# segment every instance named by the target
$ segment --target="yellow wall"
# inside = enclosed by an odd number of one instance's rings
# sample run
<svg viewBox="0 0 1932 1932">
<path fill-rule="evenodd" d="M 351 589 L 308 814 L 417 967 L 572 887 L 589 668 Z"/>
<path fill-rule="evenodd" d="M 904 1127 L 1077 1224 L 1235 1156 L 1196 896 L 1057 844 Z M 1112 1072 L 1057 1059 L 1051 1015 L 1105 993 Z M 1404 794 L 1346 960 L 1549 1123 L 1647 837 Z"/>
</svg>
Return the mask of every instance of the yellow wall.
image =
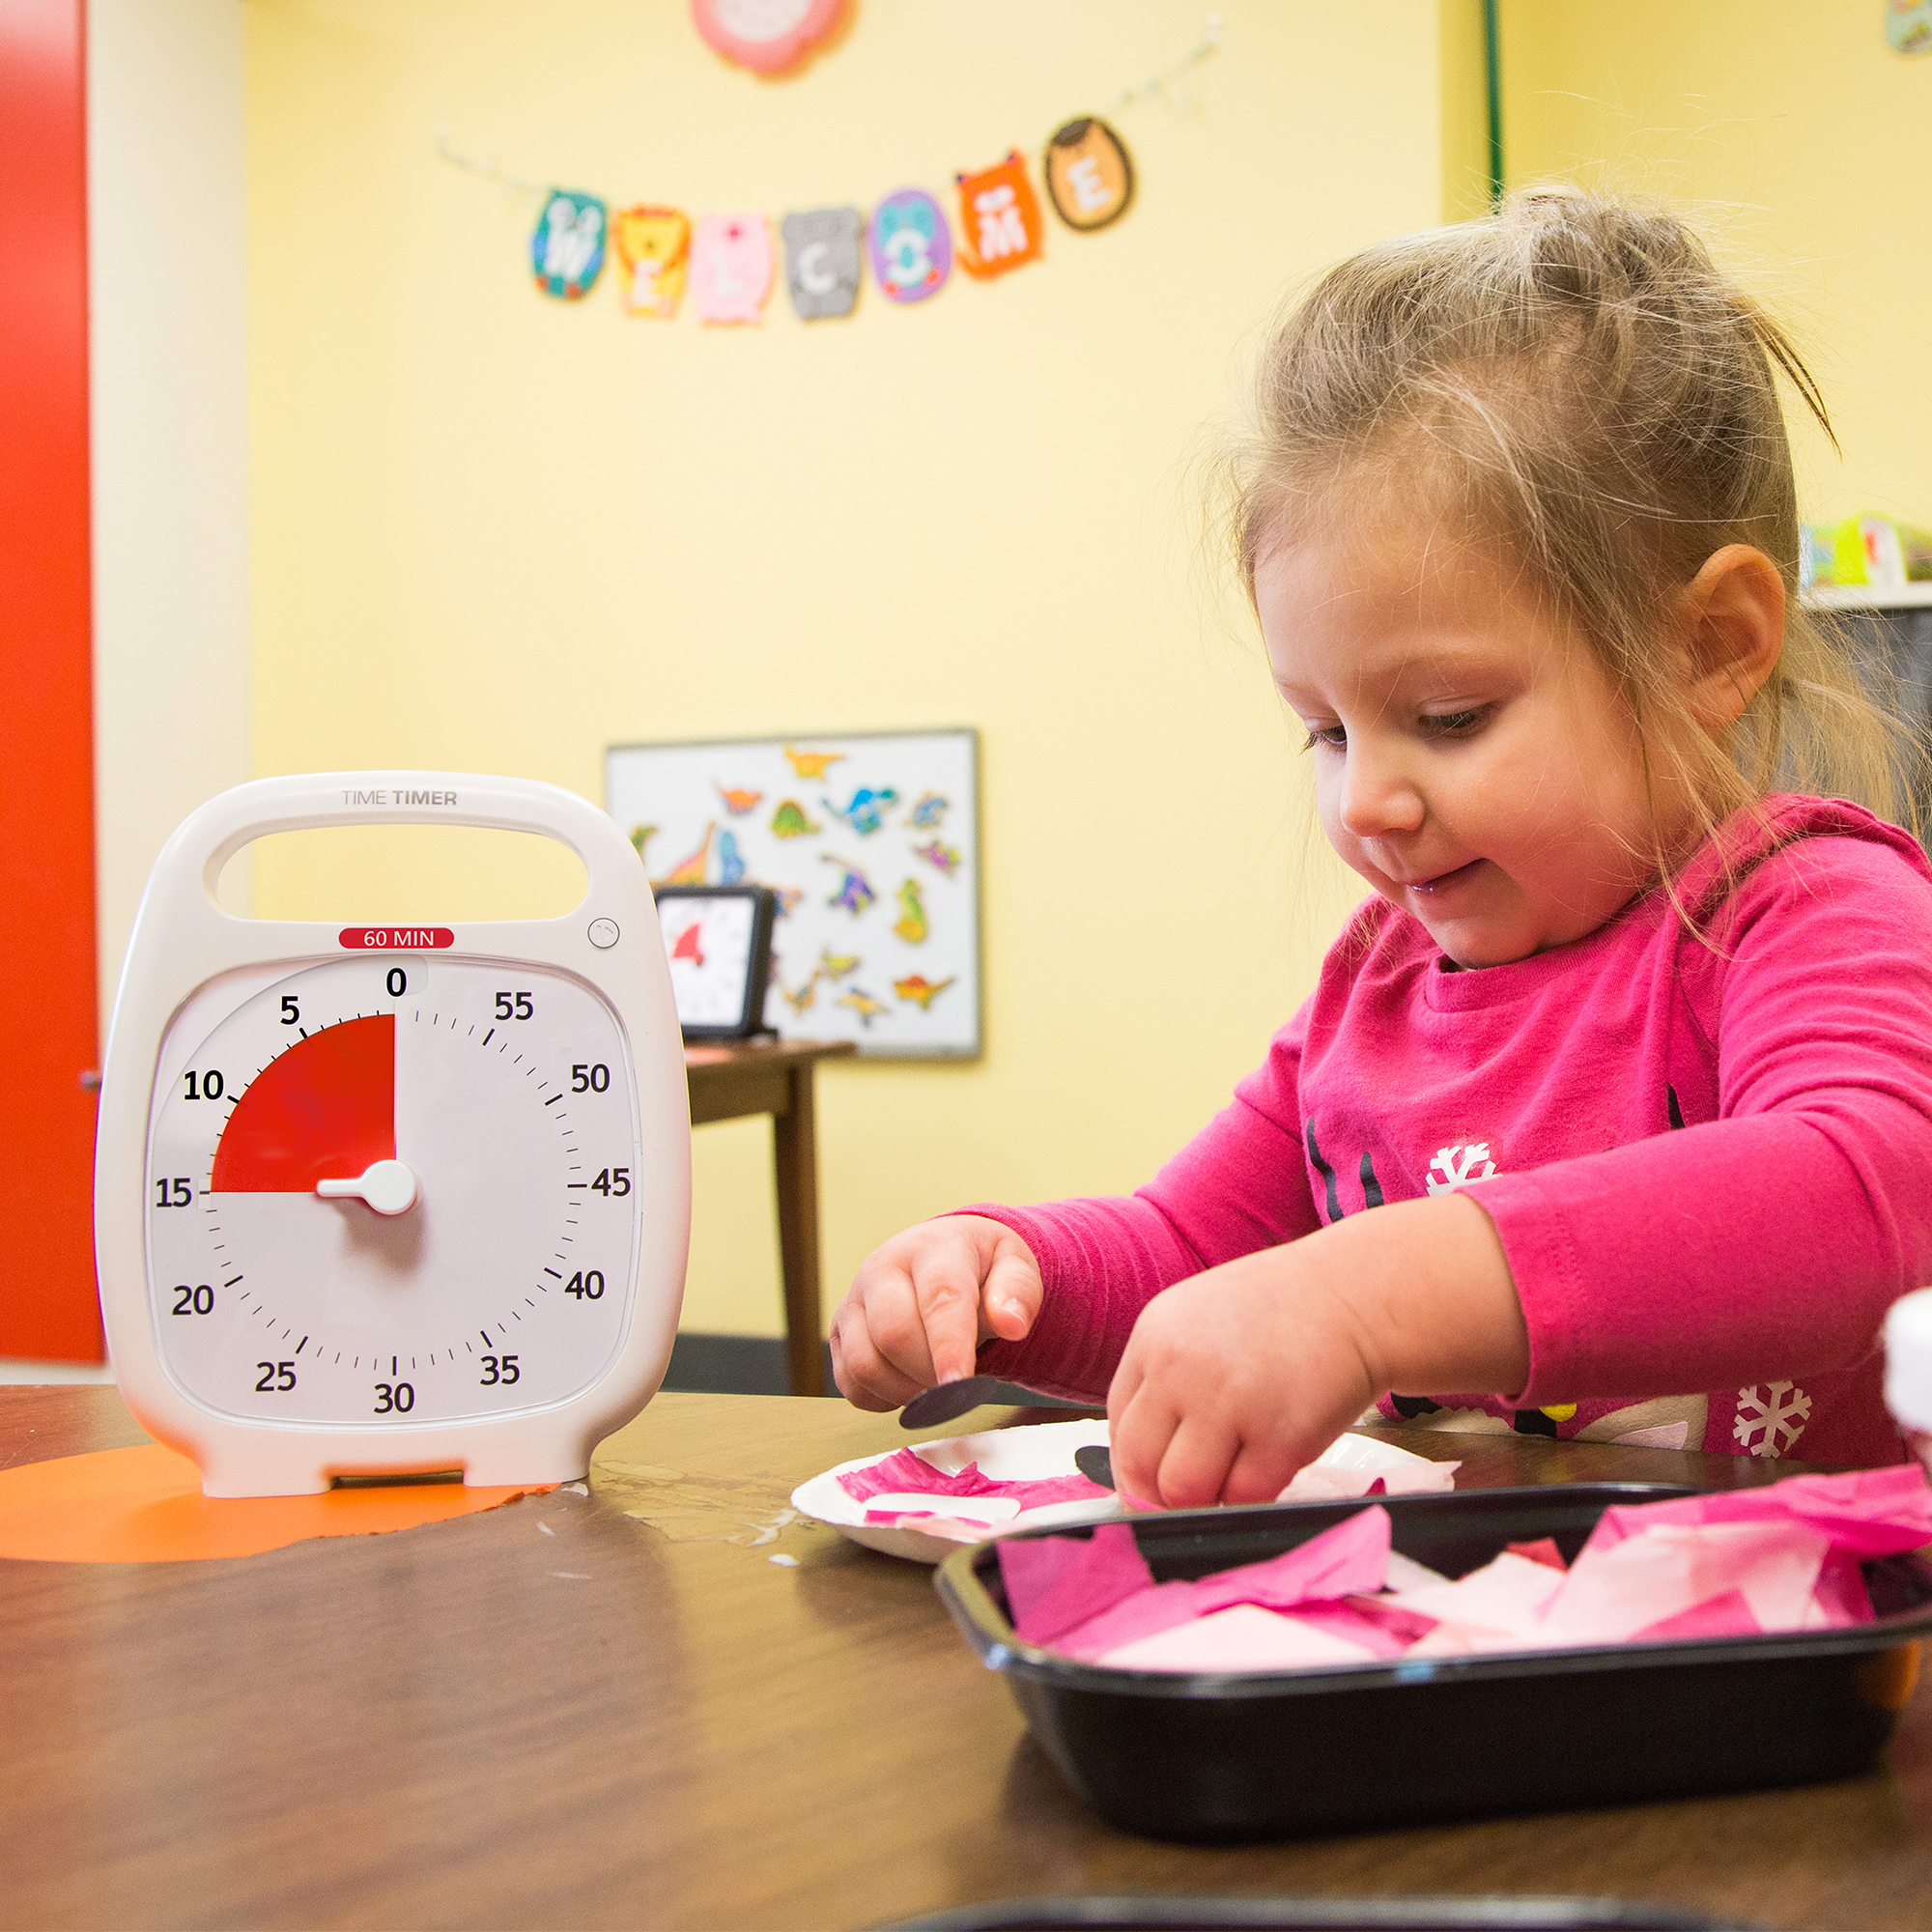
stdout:
<svg viewBox="0 0 1932 1932">
<path fill-rule="evenodd" d="M 1491 202 L 1490 152 L 1484 0 L 1439 0 L 1437 14 L 1440 116 L 1441 219 L 1454 222 L 1485 213 Z"/>
<path fill-rule="evenodd" d="M 1202 594 L 1188 464 L 1198 426 L 1234 394 L 1243 349 L 1287 277 L 1440 214 L 1435 7 L 1233 0 L 1188 115 L 1150 101 L 1117 115 L 1141 172 L 1138 203 L 1118 228 L 1084 239 L 1054 226 L 1045 264 L 897 309 L 868 286 L 851 322 L 799 325 L 780 290 L 757 330 L 624 320 L 608 283 L 577 308 L 533 294 L 525 250 L 535 209 L 437 160 L 434 128 L 539 180 L 703 212 L 858 202 L 992 161 L 1168 66 L 1203 30 L 1193 0 L 862 0 L 846 39 L 795 79 L 762 82 L 715 59 L 671 0 L 251 0 L 247 10 L 254 769 L 259 772 L 398 762 L 529 773 L 600 797 L 602 749 L 614 740 L 968 724 L 983 730 L 987 1055 L 977 1065 L 834 1067 L 822 1077 L 821 1150 L 829 1306 L 869 1246 L 909 1220 L 976 1197 L 1024 1199 L 1133 1185 L 1220 1103 L 1303 993 L 1344 904 L 1321 860 L 1298 900 L 1308 835 L 1292 745 L 1237 612 Z M 780 1325 L 764 1124 L 702 1129 L 687 1327 L 770 1333 Z M 343 859 L 262 856 L 257 910 L 348 909 Z M 357 910 L 408 910 L 406 888 L 380 866 L 362 876 Z M 492 887 L 466 860 L 437 885 L 442 904 Z"/>
<path fill-rule="evenodd" d="M 1662 193 L 1700 210 L 1727 258 L 1754 270 L 1762 290 L 1796 329 L 1834 414 L 1843 462 L 1814 434 L 1799 439 L 1804 510 L 1820 519 L 1869 507 L 1932 520 L 1932 256 L 1923 245 L 1920 186 L 1932 165 L 1932 55 L 1898 56 L 1885 44 L 1880 0 L 1624 0 L 1614 7 L 1503 0 L 1501 15 L 1507 172 L 1512 183 L 1552 175 Z"/>
<path fill-rule="evenodd" d="M 153 861 L 178 821 L 212 795 L 248 777 L 244 233 L 243 12 L 241 0 L 88 0 L 87 34 L 97 902 L 102 1044 L 128 932 Z"/>
</svg>

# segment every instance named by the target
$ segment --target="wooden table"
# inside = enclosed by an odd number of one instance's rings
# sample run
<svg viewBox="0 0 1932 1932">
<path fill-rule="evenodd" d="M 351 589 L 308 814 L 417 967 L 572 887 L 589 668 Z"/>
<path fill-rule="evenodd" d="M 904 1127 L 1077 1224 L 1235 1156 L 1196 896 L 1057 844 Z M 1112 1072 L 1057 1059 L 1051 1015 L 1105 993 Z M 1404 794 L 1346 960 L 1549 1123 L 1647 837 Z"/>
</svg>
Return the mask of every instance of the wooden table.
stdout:
<svg viewBox="0 0 1932 1932">
<path fill-rule="evenodd" d="M 815 1143 L 814 1066 L 821 1060 L 853 1056 L 858 1051 L 853 1041 L 782 1041 L 774 1039 L 716 1046 L 688 1045 L 685 1051 L 693 1125 L 769 1113 L 774 1119 L 774 1156 L 785 1321 L 788 1389 L 793 1396 L 825 1395 Z"/>
<path fill-rule="evenodd" d="M 481 1516 L 396 1535 L 303 1545 L 251 1560 L 137 1567 L 0 1563 L 0 1926 L 439 1926 L 863 1927 L 1001 1895 L 1090 1891 L 1366 1894 L 1561 1892 L 1671 1902 L 1774 1927 L 1921 1927 L 1932 1923 L 1932 1692 L 1909 1704 L 1886 1769 L 1838 1785 L 1248 1848 L 1181 1848 L 1117 1835 L 1075 1801 L 1028 1736 L 1002 1681 L 978 1663 L 934 1597 L 928 1571 L 866 1552 L 824 1530 L 771 1526 L 805 1475 L 904 1439 L 893 1418 L 787 1398 L 667 1395 L 603 1446 L 587 1496 L 561 1491 Z M 1542 1440 L 1387 1432 L 1425 1453 L 1462 1453 L 1463 1486 L 1601 1477 L 1737 1482 L 1768 1473 L 1743 1461 Z M 0 1389 L 0 1464 L 139 1439 L 112 1388 Z M 1496 1738 L 1453 1748 L 1588 1748 L 1588 1740 Z M 1734 1746 L 1775 1761 L 1778 1737 L 1751 1732 Z"/>
</svg>

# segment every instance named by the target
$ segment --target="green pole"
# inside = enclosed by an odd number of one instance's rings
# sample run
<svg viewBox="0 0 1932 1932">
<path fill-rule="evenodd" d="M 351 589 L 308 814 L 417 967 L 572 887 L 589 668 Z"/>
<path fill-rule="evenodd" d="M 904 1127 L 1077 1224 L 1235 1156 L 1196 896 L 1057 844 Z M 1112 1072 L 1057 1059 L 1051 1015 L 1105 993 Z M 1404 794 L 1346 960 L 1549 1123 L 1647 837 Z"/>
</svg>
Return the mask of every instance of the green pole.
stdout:
<svg viewBox="0 0 1932 1932">
<path fill-rule="evenodd" d="M 1490 187 L 1492 208 L 1500 206 L 1504 191 L 1504 173 L 1499 57 L 1498 0 L 1484 0 L 1484 24 Z"/>
</svg>

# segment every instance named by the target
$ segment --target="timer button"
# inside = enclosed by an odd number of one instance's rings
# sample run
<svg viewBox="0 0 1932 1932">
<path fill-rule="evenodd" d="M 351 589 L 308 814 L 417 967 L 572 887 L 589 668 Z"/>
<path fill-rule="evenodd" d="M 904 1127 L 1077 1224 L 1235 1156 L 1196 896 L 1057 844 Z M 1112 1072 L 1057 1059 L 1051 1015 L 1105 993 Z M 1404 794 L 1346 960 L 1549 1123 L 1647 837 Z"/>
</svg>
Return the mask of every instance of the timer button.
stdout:
<svg viewBox="0 0 1932 1932">
<path fill-rule="evenodd" d="M 620 929 L 615 922 L 608 918 L 600 918 L 591 922 L 587 929 L 587 935 L 592 945 L 600 949 L 608 949 L 616 944 L 620 936 Z"/>
</svg>

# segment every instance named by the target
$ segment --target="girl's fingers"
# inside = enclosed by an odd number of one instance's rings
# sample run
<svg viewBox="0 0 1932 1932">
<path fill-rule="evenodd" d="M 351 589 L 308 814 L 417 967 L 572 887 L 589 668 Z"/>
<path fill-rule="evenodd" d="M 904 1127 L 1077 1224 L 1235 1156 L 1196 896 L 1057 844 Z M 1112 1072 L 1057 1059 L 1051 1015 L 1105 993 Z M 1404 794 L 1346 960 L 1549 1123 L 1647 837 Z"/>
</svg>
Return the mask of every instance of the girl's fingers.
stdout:
<svg viewBox="0 0 1932 1932">
<path fill-rule="evenodd" d="M 856 1312 L 847 1304 L 835 1322 L 831 1342 L 836 1378 L 841 1391 L 857 1407 L 886 1411 L 901 1406 L 925 1385 L 911 1379 L 881 1355 L 874 1345 L 862 1312 Z"/>
<path fill-rule="evenodd" d="M 1153 1493 L 1166 1508 L 1200 1508 L 1217 1503 L 1241 1445 L 1231 1429 L 1210 1412 L 1181 1417 L 1161 1457 Z"/>
<path fill-rule="evenodd" d="M 1274 1447 L 1246 1441 L 1240 1447 L 1222 1486 L 1221 1500 L 1231 1504 L 1273 1501 L 1292 1479 L 1299 1465 L 1295 1458 Z"/>
<path fill-rule="evenodd" d="M 870 1389 L 863 1378 L 849 1351 L 844 1348 L 839 1326 L 835 1324 L 829 1340 L 835 1381 L 841 1394 L 856 1406 L 870 1410 L 886 1410 L 895 1406 Z"/>
<path fill-rule="evenodd" d="M 1144 1507 L 1158 1506 L 1161 1499 L 1158 1472 L 1179 1420 L 1171 1407 L 1159 1402 L 1144 1383 L 1127 1399 L 1122 1400 L 1119 1374 L 1109 1400 L 1110 1431 L 1110 1459 L 1117 1492 L 1124 1502 L 1137 1502 Z"/>
<path fill-rule="evenodd" d="M 1017 1342 L 1031 1332 L 1044 1293 L 1038 1268 L 1030 1256 L 1006 1250 L 996 1255 L 981 1291 L 980 1304 L 986 1327 L 999 1339 Z"/>
<path fill-rule="evenodd" d="M 895 1295 L 875 1313 L 868 1300 L 867 1312 L 875 1339 L 886 1359 L 923 1387 L 964 1378 L 974 1373 L 978 1342 L 980 1288 L 977 1260 L 962 1247 L 950 1247 L 939 1254 L 921 1257 L 911 1269 L 908 1296 Z"/>
</svg>

